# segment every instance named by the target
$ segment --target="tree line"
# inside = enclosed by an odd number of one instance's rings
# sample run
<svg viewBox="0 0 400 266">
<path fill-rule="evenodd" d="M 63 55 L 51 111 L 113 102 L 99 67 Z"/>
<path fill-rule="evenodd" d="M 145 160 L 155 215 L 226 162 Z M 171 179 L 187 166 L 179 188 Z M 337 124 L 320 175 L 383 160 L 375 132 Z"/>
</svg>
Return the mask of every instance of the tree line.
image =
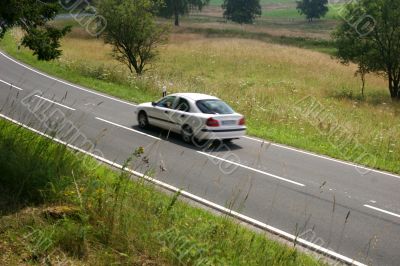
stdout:
<svg viewBox="0 0 400 266">
<path fill-rule="evenodd" d="M 354 63 L 358 65 L 357 73 L 363 76 L 368 73 L 375 73 L 387 78 L 390 95 L 393 100 L 400 100 L 400 15 L 400 0 L 357 0 L 345 5 L 342 21 L 332 35 L 334 44 L 336 48 L 336 57 L 344 64 Z M 157 47 L 167 41 L 169 29 L 165 24 L 156 22 L 158 16 L 174 18 L 174 24 L 179 26 L 179 17 L 194 9 L 201 10 L 210 0 L 98 0 L 95 4 L 100 15 L 106 19 L 107 25 L 98 25 L 105 28 L 102 34 L 105 41 L 113 46 L 113 54 L 116 59 L 126 64 L 130 71 L 139 75 L 146 71 L 146 65 L 157 56 Z M 25 33 L 21 43 L 32 50 L 39 60 L 51 60 L 57 58 L 61 55 L 60 40 L 71 28 L 65 27 L 59 28 L 49 25 L 49 21 L 53 20 L 60 10 L 59 0 L 2 0 L 0 7 L 0 39 L 4 36 L 5 32 L 12 27 L 19 26 Z M 240 23 L 252 23 L 256 17 L 261 15 L 260 0 L 224 0 L 222 7 L 224 11 L 223 16 L 228 20 Z M 297 8 L 301 14 L 305 14 L 309 21 L 323 16 L 328 12 L 327 0 L 302 0 L 297 2 Z"/>
</svg>

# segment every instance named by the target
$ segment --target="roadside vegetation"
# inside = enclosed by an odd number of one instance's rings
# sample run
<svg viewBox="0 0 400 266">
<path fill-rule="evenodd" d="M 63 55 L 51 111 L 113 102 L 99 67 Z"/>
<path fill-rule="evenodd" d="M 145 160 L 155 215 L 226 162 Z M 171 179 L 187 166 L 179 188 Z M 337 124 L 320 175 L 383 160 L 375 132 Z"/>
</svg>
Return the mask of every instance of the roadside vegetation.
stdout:
<svg viewBox="0 0 400 266">
<path fill-rule="evenodd" d="M 0 233 L 0 265 L 7 265 L 164 265 L 322 265 L 315 259 L 301 253 L 292 247 L 270 240 L 264 235 L 245 228 L 227 217 L 213 215 L 203 210 L 192 207 L 180 200 L 178 195 L 167 195 L 143 180 L 137 179 L 124 172 L 114 170 L 50 140 L 5 120 L 0 119 Z M 124 165 L 131 168 L 146 163 L 142 160 L 143 148 L 138 147 Z"/>
</svg>

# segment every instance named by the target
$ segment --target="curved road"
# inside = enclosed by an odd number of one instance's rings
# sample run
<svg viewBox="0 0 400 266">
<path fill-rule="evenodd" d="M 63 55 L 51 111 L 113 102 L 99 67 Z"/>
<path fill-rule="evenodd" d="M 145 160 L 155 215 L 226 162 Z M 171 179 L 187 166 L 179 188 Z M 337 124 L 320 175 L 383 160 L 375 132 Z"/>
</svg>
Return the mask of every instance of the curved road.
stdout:
<svg viewBox="0 0 400 266">
<path fill-rule="evenodd" d="M 352 259 L 356 265 L 398 265 L 400 260 L 400 176 L 364 168 L 326 157 L 248 137 L 235 141 L 231 144 L 204 149 L 184 144 L 179 137 L 157 130 L 141 131 L 136 127 L 135 105 L 46 75 L 9 57 L 0 52 L 0 113 L 5 117 L 11 118 L 43 132 L 54 133 L 59 138 L 117 163 L 122 164 L 138 146 L 145 147 L 145 159 L 134 166 L 135 170 L 142 173 L 151 172 L 157 179 L 217 204 L 230 208 L 240 213 Z"/>
</svg>

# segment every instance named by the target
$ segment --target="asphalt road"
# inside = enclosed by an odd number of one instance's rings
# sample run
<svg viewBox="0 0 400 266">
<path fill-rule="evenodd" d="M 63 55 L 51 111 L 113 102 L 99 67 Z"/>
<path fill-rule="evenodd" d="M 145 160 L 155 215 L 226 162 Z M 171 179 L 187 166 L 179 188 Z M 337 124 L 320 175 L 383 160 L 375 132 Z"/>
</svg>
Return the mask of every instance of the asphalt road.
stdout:
<svg viewBox="0 0 400 266">
<path fill-rule="evenodd" d="M 206 149 L 185 144 L 179 136 L 155 129 L 140 131 L 134 113 L 136 105 L 47 76 L 10 58 L 4 54 L 0 54 L 0 113 L 43 132 L 54 133 L 61 139 L 121 164 L 140 146 L 144 147 L 147 160 L 137 161 L 131 167 L 142 173 L 150 173 L 157 179 L 220 205 L 226 206 L 238 212 L 314 243 L 365 264 L 374 265 L 399 265 L 400 259 L 400 176 L 355 166 L 351 164 L 299 150 L 247 137 L 219 147 L 215 145 Z"/>
</svg>

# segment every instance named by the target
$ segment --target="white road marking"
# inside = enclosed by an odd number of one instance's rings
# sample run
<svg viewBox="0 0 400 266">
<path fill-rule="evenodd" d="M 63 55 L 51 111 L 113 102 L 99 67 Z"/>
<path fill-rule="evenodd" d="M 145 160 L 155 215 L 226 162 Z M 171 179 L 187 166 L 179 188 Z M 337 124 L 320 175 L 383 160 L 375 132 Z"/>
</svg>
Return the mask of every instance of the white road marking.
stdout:
<svg viewBox="0 0 400 266">
<path fill-rule="evenodd" d="M 76 109 L 70 107 L 54 101 L 38 95 L 33 95 L 36 97 L 52 103 L 65 108 L 70 110 L 75 111 Z"/>
<path fill-rule="evenodd" d="M 23 89 L 12 84 L 0 79 L 0 83 L 1 82 L 7 85 L 12 87 L 13 88 L 18 89 L 16 90 L 22 91 Z"/>
<path fill-rule="evenodd" d="M 386 175 L 400 179 L 400 176 L 398 175 L 387 172 L 374 169 L 360 165 L 354 163 L 348 162 L 322 155 L 320 155 L 295 148 L 283 145 L 270 142 L 269 141 L 255 138 L 246 136 L 242 137 L 244 138 L 259 142 L 271 143 L 271 145 L 285 149 L 301 153 L 328 160 L 347 165 L 352 166 L 359 168 L 364 169 L 368 171 Z"/>
<path fill-rule="evenodd" d="M 366 204 L 362 206 L 381 212 L 389 215 L 394 216 L 398 218 L 400 218 L 400 214 L 398 214 L 388 211 L 382 209 L 369 205 Z"/>
<path fill-rule="evenodd" d="M 131 128 L 121 125 L 115 123 L 98 117 L 95 117 L 95 119 L 99 120 L 112 125 L 128 130 L 139 134 L 144 135 L 151 138 L 158 140 L 162 140 L 160 138 L 153 136 L 149 134 L 147 134 L 137 130 L 135 130 Z"/>
<path fill-rule="evenodd" d="M 129 172 L 136 176 L 144 179 L 145 180 L 175 193 L 179 192 L 179 193 L 187 198 L 239 220 L 274 234 L 292 242 L 295 241 L 299 244 L 313 251 L 315 251 L 345 263 L 358 266 L 367 266 L 367 265 L 328 249 L 303 239 L 257 220 L 234 211 L 195 195 L 163 182 L 136 171 L 123 167 L 123 166 L 105 158 L 89 152 L 58 139 L 50 136 L 4 115 L 0 114 L 0 117 L 12 122 L 63 145 L 87 155 L 112 166 Z"/>
<path fill-rule="evenodd" d="M 80 90 L 96 95 L 102 97 L 109 99 L 126 104 L 132 106 L 136 106 L 136 104 L 130 103 L 116 98 L 99 93 L 80 87 L 70 83 L 64 81 L 53 77 L 36 70 L 23 64 L 8 56 L 2 52 L 0 52 L 1 55 L 11 61 L 33 72 L 43 76 L 50 79 L 57 81 L 61 83 Z"/>
<path fill-rule="evenodd" d="M 253 168 L 242 164 L 224 159 L 207 153 L 199 151 L 196 151 L 199 153 L 212 158 L 236 165 L 243 168 L 256 172 L 260 173 L 267 176 L 277 179 L 294 184 L 300 186 L 304 187 L 305 185 L 301 183 L 293 181 L 289 179 L 284 178 L 270 173 L 262 171 L 258 169 Z"/>
</svg>

